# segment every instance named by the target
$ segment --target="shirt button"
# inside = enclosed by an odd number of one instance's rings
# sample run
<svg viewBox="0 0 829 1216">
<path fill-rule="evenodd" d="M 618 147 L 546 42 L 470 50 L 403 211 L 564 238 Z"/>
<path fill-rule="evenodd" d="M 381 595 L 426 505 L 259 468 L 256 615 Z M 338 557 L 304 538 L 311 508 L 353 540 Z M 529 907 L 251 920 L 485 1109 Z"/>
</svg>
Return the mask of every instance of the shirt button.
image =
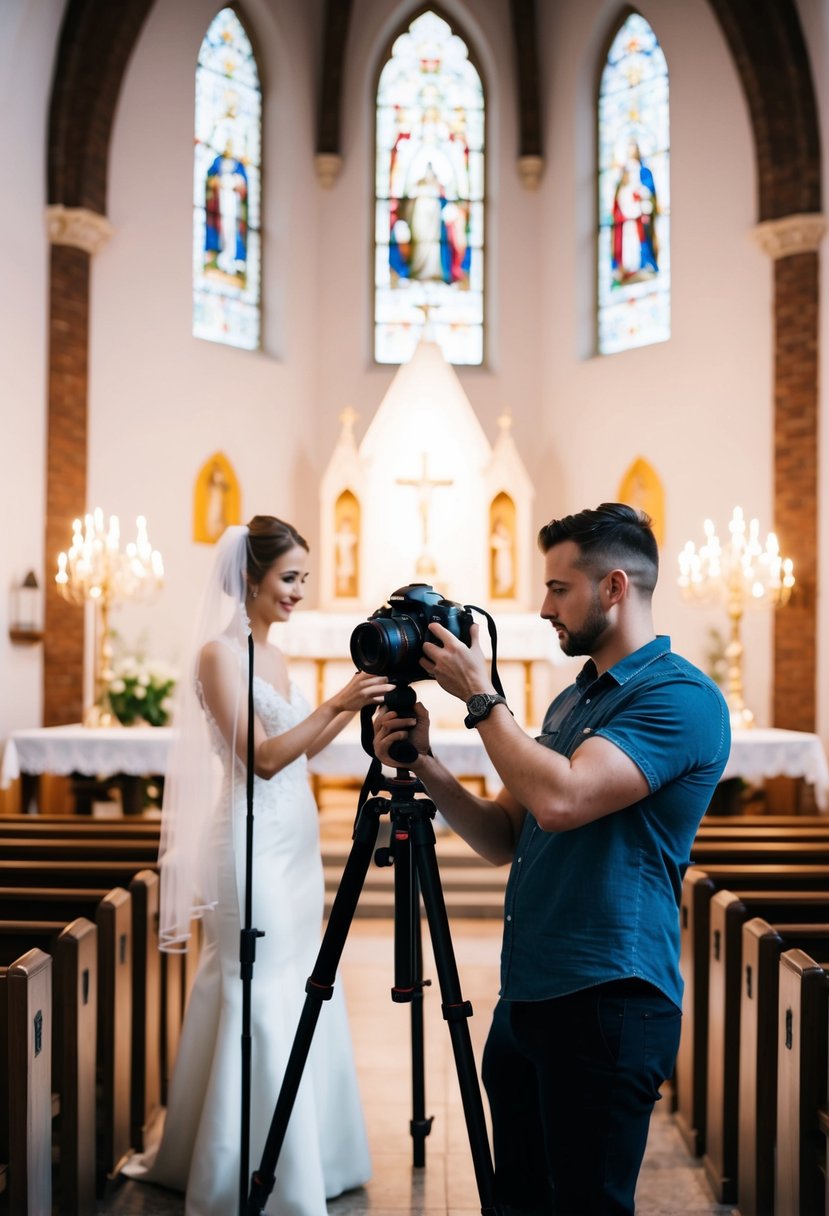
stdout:
<svg viewBox="0 0 829 1216">
<path fill-rule="evenodd" d="M 523 859 L 520 855 L 517 859 L 517 863 L 521 863 Z"/>
<path fill-rule="evenodd" d="M 510 922 L 512 919 L 512 917 L 509 913 L 505 918 L 507 922 Z"/>
<path fill-rule="evenodd" d="M 591 703 L 591 699 L 589 698 L 586 699 L 586 704 L 590 704 Z"/>
</svg>

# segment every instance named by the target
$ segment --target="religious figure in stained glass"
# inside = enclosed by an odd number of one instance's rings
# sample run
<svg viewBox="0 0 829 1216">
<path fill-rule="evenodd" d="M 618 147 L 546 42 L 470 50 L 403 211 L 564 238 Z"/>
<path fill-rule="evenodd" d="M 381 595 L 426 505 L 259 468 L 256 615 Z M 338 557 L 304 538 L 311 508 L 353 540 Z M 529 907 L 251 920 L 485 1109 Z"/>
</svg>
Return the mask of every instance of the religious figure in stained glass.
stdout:
<svg viewBox="0 0 829 1216">
<path fill-rule="evenodd" d="M 484 99 L 479 73 L 470 61 L 466 45 L 442 18 L 430 11 L 420 15 L 396 41 L 380 76 L 377 99 L 375 258 L 375 357 L 378 362 L 404 362 L 411 357 L 428 315 L 430 334 L 440 345 L 447 360 L 457 364 L 480 364 L 483 357 L 483 211 Z"/>
<path fill-rule="evenodd" d="M 213 20 L 202 44 L 196 76 L 196 122 L 194 224 L 194 335 L 248 349 L 260 346 L 260 202 L 261 94 L 257 69 L 250 42 L 234 10 L 222 9 Z"/>
<path fill-rule="evenodd" d="M 614 281 L 618 284 L 641 281 L 659 272 L 657 256 L 658 246 L 654 220 L 658 204 L 653 174 L 643 160 L 636 140 L 630 140 L 628 154 L 620 172 L 613 203 L 613 233 L 611 259 Z"/>
<path fill-rule="evenodd" d="M 650 25 L 635 12 L 626 18 L 612 43 L 602 75 L 599 96 L 599 127 L 598 352 L 609 353 L 670 338 L 669 151 L 669 103 L 667 62 Z"/>
</svg>

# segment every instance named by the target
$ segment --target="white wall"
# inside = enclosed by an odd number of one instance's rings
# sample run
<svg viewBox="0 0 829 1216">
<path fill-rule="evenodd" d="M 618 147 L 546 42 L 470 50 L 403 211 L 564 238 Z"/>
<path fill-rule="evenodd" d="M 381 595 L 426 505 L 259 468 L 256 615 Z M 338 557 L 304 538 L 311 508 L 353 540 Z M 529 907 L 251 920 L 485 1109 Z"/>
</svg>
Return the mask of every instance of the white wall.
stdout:
<svg viewBox="0 0 829 1216">
<path fill-rule="evenodd" d="M 3 266 L 3 303 L 0 307 L 0 448 L 3 454 L 3 476 L 0 480 L 0 518 L 3 522 L 0 549 L 0 742 L 9 731 L 40 722 L 42 703 L 42 646 L 12 645 L 8 636 L 12 590 L 32 568 L 40 581 L 43 564 L 44 525 L 48 247 L 44 217 L 46 201 L 45 152 L 50 84 L 63 0 L 5 0 L 0 7 L 0 111 L 14 118 L 5 125 L 6 163 L 14 168 L 8 187 L 0 193 L 0 225 L 6 236 Z"/>
</svg>

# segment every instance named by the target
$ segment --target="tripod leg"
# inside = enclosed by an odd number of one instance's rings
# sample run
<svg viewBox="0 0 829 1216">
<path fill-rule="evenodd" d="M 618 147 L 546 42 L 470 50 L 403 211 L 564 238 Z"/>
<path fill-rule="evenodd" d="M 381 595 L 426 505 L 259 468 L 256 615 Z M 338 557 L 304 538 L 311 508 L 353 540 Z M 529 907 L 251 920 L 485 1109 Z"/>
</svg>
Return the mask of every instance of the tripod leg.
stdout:
<svg viewBox="0 0 829 1216">
<path fill-rule="evenodd" d="M 500 1211 L 495 1202 L 493 1164 L 487 1135 L 484 1111 L 467 1019 L 472 1015 L 471 1003 L 463 1001 L 435 852 L 435 838 L 430 819 L 422 815 L 414 817 L 412 827 L 416 870 L 420 883 L 432 941 L 442 1000 L 443 1017 L 448 1023 L 483 1216 L 496 1216 Z"/>
<path fill-rule="evenodd" d="M 425 1114 L 425 1083 L 422 952 L 419 884 L 412 857 L 410 816 L 404 814 L 392 824 L 392 852 L 394 859 L 394 909 L 395 984 L 391 994 L 394 1002 L 410 1002 L 412 1089 L 412 1117 L 410 1121 L 410 1132 L 413 1143 L 413 1165 L 418 1168 L 425 1167 L 425 1139 L 431 1131 L 432 1119 Z"/>
<path fill-rule="evenodd" d="M 432 1117 L 426 1117 L 424 1034 L 424 996 L 423 989 L 426 982 L 422 977 L 422 942 L 419 887 L 416 880 L 413 885 L 412 929 L 412 943 L 414 966 L 413 971 L 415 979 L 411 1005 L 412 1094 L 412 1117 L 410 1128 L 413 1144 L 413 1165 L 417 1168 L 425 1167 L 425 1139 L 431 1133 Z"/>
<path fill-rule="evenodd" d="M 276 1165 L 304 1070 L 322 1003 L 332 995 L 337 968 L 371 860 L 378 832 L 380 815 L 388 806 L 388 800 L 374 798 L 364 804 L 357 819 L 353 842 L 314 967 L 306 985 L 306 996 L 258 1170 L 252 1176 L 247 1208 L 248 1216 L 260 1216 L 274 1185 Z"/>
</svg>

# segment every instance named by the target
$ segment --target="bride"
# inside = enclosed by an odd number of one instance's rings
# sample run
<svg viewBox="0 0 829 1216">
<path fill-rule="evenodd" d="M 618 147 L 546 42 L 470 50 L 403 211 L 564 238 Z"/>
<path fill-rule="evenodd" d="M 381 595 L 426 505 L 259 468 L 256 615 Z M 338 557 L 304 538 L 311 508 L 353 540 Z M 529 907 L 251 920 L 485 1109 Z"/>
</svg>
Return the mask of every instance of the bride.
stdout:
<svg viewBox="0 0 829 1216">
<path fill-rule="evenodd" d="M 186 1191 L 185 1216 L 225 1216 L 238 1210 L 240 1183 L 242 989 L 239 957 L 245 902 L 246 761 L 248 732 L 248 632 L 253 637 L 254 851 L 252 874 L 253 926 L 265 933 L 257 942 L 252 981 L 250 1143 L 251 1170 L 259 1163 L 304 999 L 305 984 L 319 949 L 324 893 L 317 810 L 307 779 L 307 758 L 322 749 L 363 705 L 380 703 L 391 686 L 383 678 L 359 673 L 313 712 L 290 677 L 284 654 L 267 640 L 271 623 L 287 621 L 303 595 L 308 572 L 308 545 L 293 527 L 271 516 L 255 516 L 247 527 L 229 527 L 222 537 L 201 613 L 192 687 L 182 686 L 179 738 L 165 786 L 161 844 L 161 949 L 186 950 L 193 915 L 202 919 L 200 960 L 184 1021 L 161 1142 L 156 1149 L 126 1165 L 124 1174 Z M 275 1185 L 265 1211 L 283 1216 L 326 1216 L 326 1199 L 366 1182 L 370 1163 L 344 1002 L 337 986 L 323 1008 L 277 1163 Z M 221 762 L 219 797 L 209 791 L 210 749 Z"/>
</svg>

